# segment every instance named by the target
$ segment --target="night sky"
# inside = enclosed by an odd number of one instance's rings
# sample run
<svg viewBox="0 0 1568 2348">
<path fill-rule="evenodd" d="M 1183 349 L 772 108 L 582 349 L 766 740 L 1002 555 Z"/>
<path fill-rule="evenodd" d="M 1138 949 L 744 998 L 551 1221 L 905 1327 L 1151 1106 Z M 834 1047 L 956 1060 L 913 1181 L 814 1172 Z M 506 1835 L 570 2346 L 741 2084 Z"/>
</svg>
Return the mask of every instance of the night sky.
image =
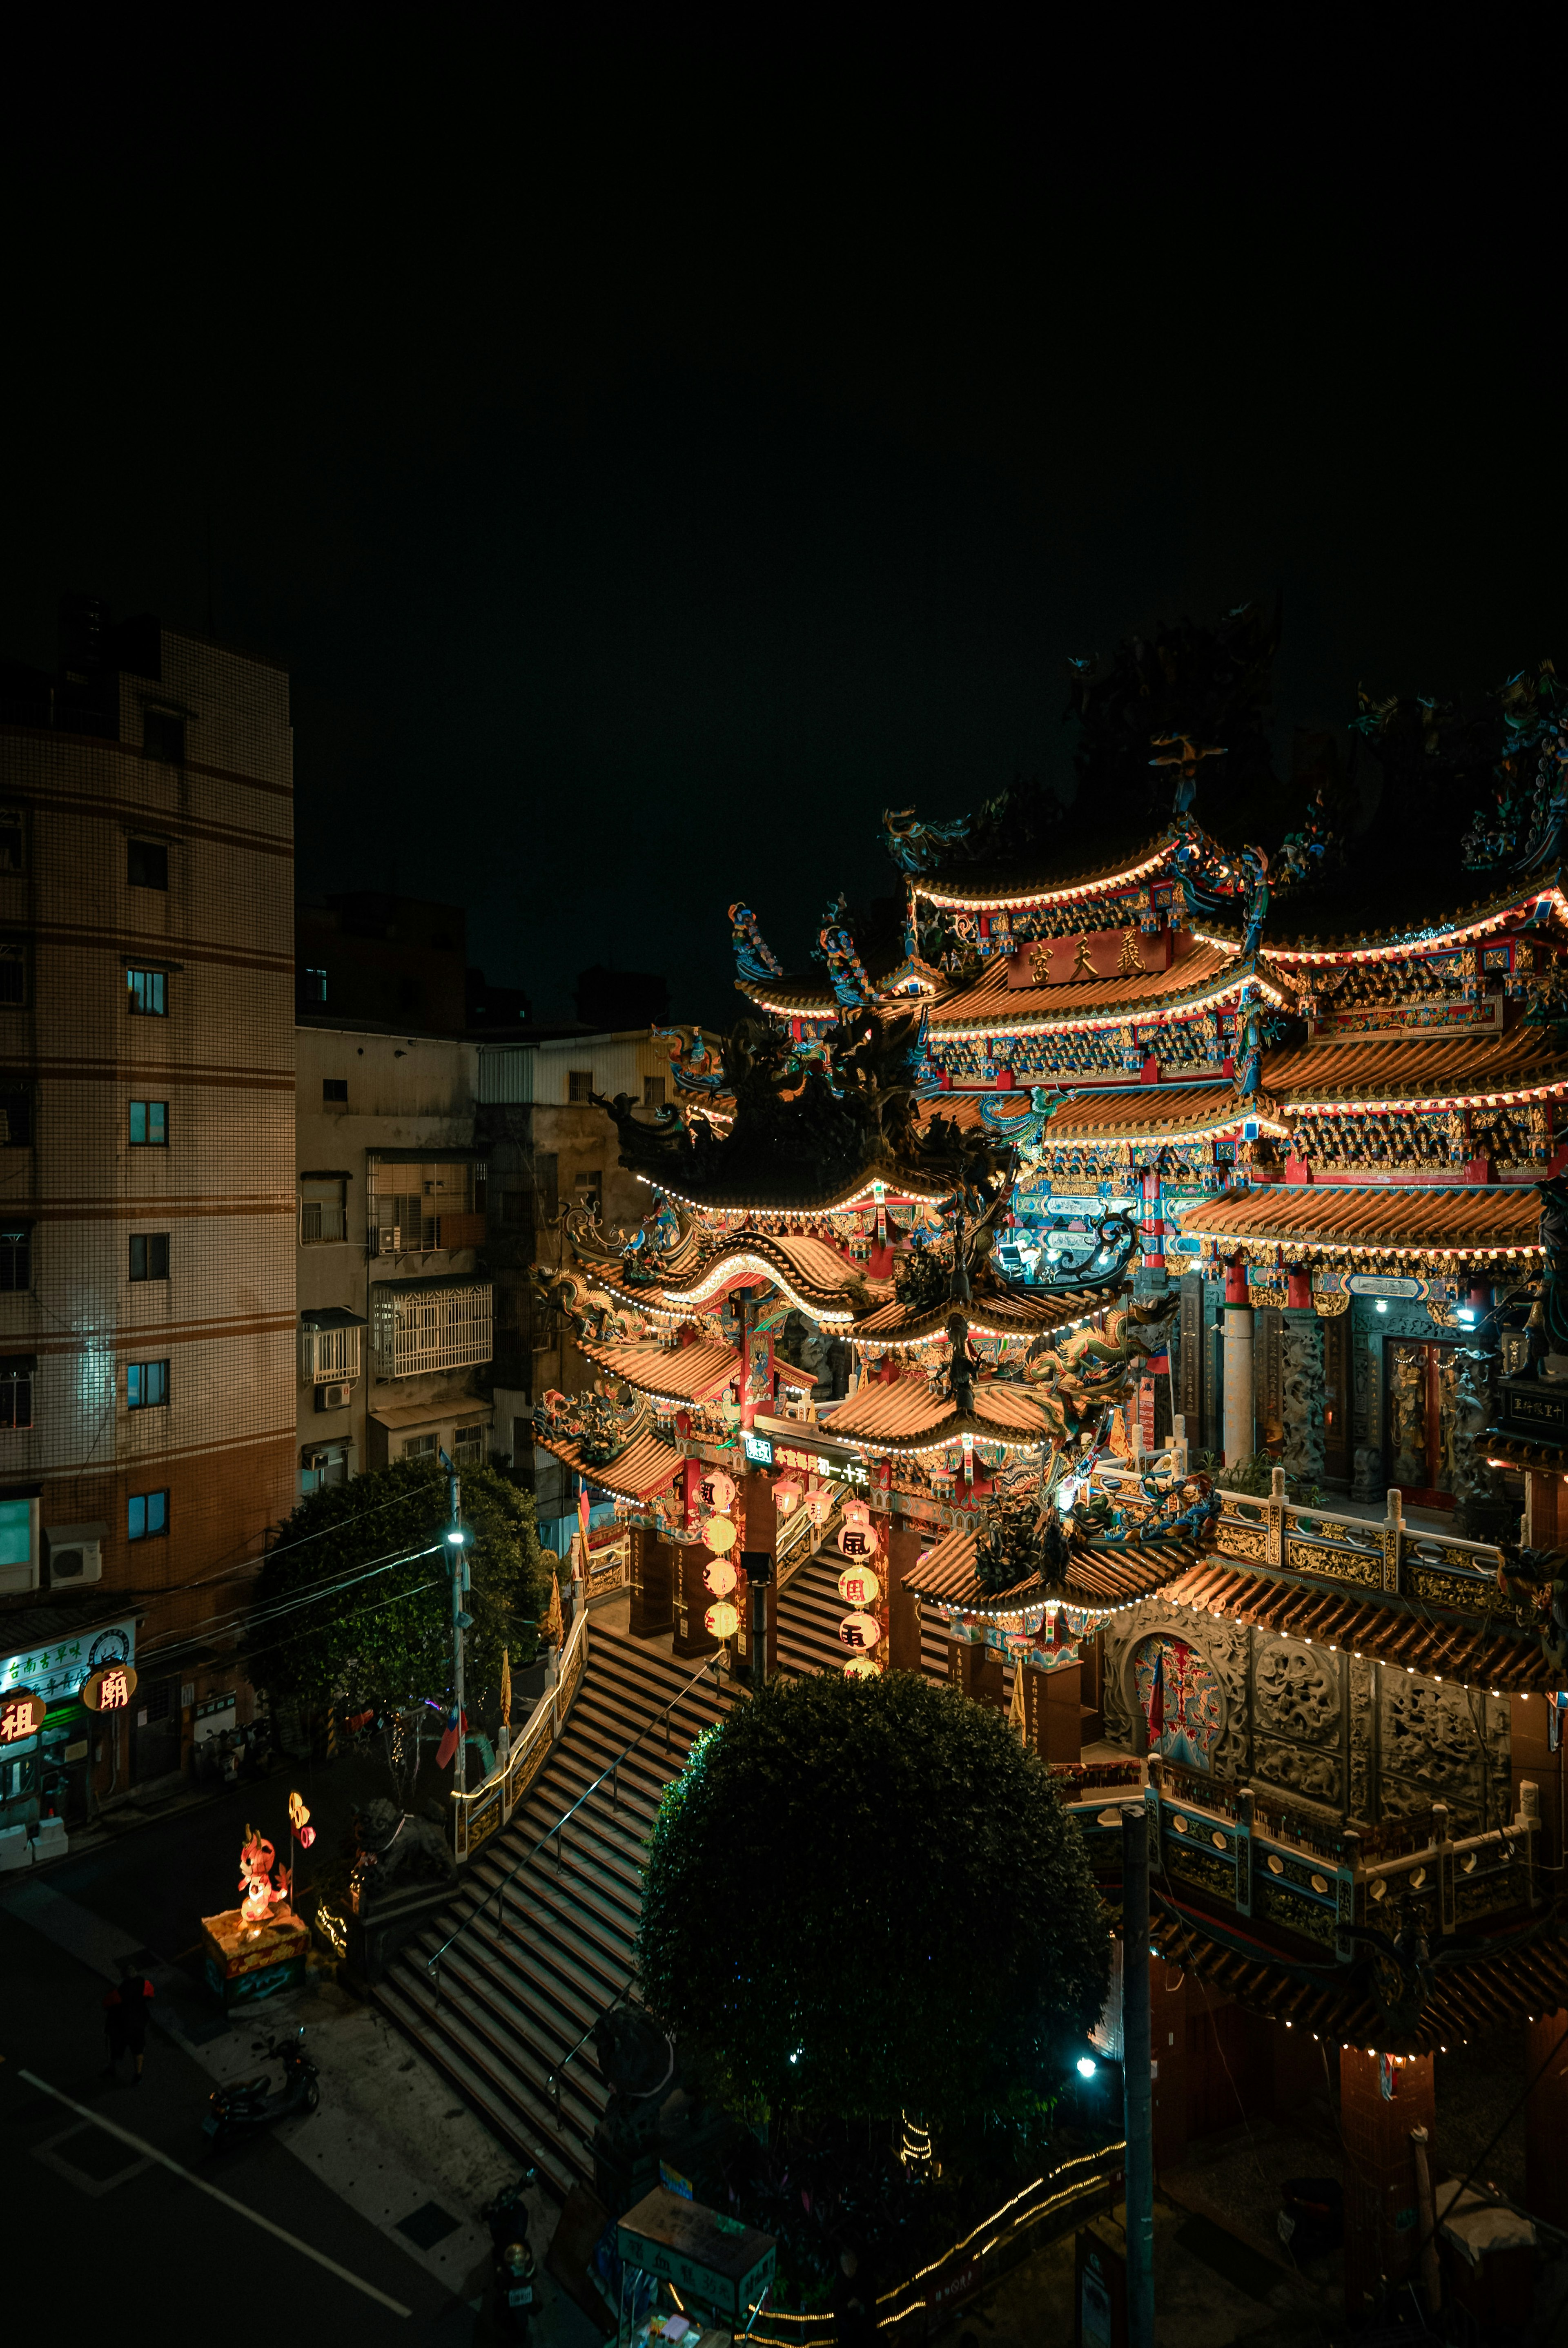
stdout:
<svg viewBox="0 0 1568 2348">
<path fill-rule="evenodd" d="M 886 889 L 878 817 L 887 803 L 955 813 L 1022 773 L 1071 778 L 1062 662 L 1155 623 L 1284 592 L 1276 732 L 1346 719 L 1360 678 L 1381 692 L 1479 689 L 1567 643 L 1557 272 L 1536 241 L 1527 90 L 1512 90 L 1508 168 L 1497 172 L 1414 86 L 1371 88 L 1365 58 L 1306 136 L 1283 108 L 1122 109 L 1105 74 L 1003 55 L 849 56 L 822 21 L 753 17 L 755 47 L 718 49 L 680 16 L 659 41 L 591 9 L 569 18 L 469 11 L 249 21 L 243 51 L 121 53 L 79 44 L 11 136 L 4 653 L 53 665 L 56 596 L 71 586 L 270 654 L 293 673 L 301 890 L 389 886 L 467 903 L 473 959 L 563 1018 L 577 970 L 597 961 L 668 973 L 676 1017 L 733 1018 L 726 903 L 745 896 L 787 965 L 802 967 L 826 898 Z"/>
</svg>

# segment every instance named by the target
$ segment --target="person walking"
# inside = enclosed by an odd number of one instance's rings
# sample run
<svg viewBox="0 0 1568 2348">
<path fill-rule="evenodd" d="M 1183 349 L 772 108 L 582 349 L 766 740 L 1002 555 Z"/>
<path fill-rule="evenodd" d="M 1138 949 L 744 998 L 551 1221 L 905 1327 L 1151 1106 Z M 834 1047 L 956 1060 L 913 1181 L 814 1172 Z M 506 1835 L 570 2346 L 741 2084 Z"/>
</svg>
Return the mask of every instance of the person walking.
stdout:
<svg viewBox="0 0 1568 2348">
<path fill-rule="evenodd" d="M 103 2075 L 118 2078 L 118 2063 L 128 2053 L 133 2057 L 133 2085 L 140 2083 L 144 2063 L 148 2008 L 154 1996 L 154 1987 L 133 1959 L 119 1960 L 120 1980 L 118 1986 L 110 1989 L 103 2000 L 108 2040 L 109 2060 Z"/>
</svg>

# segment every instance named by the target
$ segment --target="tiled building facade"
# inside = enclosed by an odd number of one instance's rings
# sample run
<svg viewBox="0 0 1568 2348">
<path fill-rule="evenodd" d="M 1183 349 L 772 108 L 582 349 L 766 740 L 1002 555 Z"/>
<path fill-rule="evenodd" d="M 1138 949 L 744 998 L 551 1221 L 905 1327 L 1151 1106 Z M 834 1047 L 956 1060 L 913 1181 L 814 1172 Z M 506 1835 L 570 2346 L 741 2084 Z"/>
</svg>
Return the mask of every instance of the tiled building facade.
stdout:
<svg viewBox="0 0 1568 2348">
<path fill-rule="evenodd" d="M 57 681 L 8 668 L 0 730 L 0 1086 L 6 1121 L 0 1166 L 0 1509 L 12 1519 L 0 1558 L 0 1651 L 15 1645 L 5 1620 L 134 1618 L 138 1683 L 124 1735 L 68 1726 L 68 1811 L 80 1815 L 89 1775 L 100 1797 L 181 1766 L 201 1702 L 237 1684 L 223 1623 L 242 1602 L 250 1567 L 293 1498 L 294 1177 L 292 739 L 287 675 L 279 668 L 140 621 L 113 633 L 99 607 L 77 609 Z"/>
</svg>

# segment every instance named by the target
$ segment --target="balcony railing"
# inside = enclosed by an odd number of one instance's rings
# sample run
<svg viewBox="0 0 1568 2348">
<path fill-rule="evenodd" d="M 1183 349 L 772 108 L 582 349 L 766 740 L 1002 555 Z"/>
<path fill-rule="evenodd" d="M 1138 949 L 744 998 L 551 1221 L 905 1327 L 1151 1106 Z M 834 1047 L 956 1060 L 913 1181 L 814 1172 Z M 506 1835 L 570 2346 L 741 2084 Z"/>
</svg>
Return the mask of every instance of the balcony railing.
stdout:
<svg viewBox="0 0 1568 2348">
<path fill-rule="evenodd" d="M 361 1374 L 361 1328 L 354 1326 L 316 1329 L 305 1328 L 300 1332 L 300 1373 L 302 1385 L 356 1381 Z"/>
<path fill-rule="evenodd" d="M 493 1352 L 493 1285 L 460 1280 L 374 1283 L 371 1293 L 372 1354 L 378 1376 L 399 1378 L 488 1363 Z"/>
</svg>

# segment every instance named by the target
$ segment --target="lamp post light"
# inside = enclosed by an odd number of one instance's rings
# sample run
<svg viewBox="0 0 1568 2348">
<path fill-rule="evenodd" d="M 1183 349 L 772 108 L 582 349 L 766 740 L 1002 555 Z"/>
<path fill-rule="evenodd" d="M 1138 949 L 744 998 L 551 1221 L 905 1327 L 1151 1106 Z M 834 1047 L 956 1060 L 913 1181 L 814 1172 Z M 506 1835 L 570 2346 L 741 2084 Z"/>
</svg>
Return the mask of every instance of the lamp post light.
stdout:
<svg viewBox="0 0 1568 2348">
<path fill-rule="evenodd" d="M 454 1790 L 460 1795 L 466 1792 L 466 1743 L 465 1732 L 464 1635 L 474 1621 L 463 1603 L 471 1583 L 471 1570 L 466 1552 L 471 1535 L 461 1520 L 460 1479 L 442 1456 L 448 1468 L 450 1522 L 445 1537 L 452 1575 L 452 1615 L 454 1654 L 454 1699 L 457 1740 L 454 1762 Z"/>
</svg>

